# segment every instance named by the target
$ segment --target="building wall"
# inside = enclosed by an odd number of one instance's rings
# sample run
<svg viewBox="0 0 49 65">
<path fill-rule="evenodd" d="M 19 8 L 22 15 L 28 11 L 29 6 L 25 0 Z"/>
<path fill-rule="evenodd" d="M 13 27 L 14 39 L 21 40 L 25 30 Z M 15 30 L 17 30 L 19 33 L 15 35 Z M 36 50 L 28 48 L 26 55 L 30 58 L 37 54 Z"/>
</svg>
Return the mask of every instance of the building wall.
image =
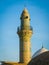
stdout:
<svg viewBox="0 0 49 65">
<path fill-rule="evenodd" d="M 28 65 L 24 63 L 18 63 L 14 62 L 16 63 L 12 62 L 3 62 L 2 65 Z"/>
</svg>

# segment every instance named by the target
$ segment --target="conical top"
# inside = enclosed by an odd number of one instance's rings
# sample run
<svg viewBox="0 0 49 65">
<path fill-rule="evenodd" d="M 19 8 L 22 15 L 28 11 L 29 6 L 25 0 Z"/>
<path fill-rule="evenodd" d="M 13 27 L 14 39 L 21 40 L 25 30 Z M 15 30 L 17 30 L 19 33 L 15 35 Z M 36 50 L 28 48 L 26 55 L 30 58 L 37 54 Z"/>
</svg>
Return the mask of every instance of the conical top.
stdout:
<svg viewBox="0 0 49 65">
<path fill-rule="evenodd" d="M 25 7 L 24 10 L 23 10 L 21 15 L 21 19 L 30 19 L 30 16 L 27 9 Z"/>
<path fill-rule="evenodd" d="M 28 11 L 25 7 L 23 11 L 23 12 L 28 13 Z"/>
</svg>

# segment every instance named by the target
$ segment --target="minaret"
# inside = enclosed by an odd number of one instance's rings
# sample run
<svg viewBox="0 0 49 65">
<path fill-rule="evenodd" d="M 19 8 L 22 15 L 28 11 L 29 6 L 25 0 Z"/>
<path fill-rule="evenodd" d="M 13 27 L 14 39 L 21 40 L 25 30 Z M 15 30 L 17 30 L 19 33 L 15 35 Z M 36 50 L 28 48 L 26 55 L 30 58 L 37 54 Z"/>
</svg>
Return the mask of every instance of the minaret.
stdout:
<svg viewBox="0 0 49 65">
<path fill-rule="evenodd" d="M 22 13 L 20 18 L 21 20 L 21 24 L 19 28 L 18 26 L 18 31 L 17 32 L 19 36 L 20 46 L 20 63 L 25 62 L 23 63 L 28 63 L 31 59 L 31 44 L 30 40 L 32 35 L 32 29 L 30 25 L 30 16 L 26 8 L 25 8 Z"/>
</svg>

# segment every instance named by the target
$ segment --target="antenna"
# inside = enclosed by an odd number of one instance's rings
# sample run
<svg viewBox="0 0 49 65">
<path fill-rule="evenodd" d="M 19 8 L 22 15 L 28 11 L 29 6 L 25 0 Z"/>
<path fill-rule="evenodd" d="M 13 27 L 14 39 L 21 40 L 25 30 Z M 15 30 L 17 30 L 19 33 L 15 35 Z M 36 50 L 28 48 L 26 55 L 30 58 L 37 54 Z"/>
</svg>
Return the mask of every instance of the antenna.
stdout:
<svg viewBox="0 0 49 65">
<path fill-rule="evenodd" d="M 24 6 L 25 9 L 26 5 L 26 3 Z"/>
<path fill-rule="evenodd" d="M 28 1 L 26 0 L 24 0 L 24 8 L 26 8 L 28 4 Z"/>
<path fill-rule="evenodd" d="M 42 44 L 42 49 L 43 47 L 43 42 Z"/>
</svg>

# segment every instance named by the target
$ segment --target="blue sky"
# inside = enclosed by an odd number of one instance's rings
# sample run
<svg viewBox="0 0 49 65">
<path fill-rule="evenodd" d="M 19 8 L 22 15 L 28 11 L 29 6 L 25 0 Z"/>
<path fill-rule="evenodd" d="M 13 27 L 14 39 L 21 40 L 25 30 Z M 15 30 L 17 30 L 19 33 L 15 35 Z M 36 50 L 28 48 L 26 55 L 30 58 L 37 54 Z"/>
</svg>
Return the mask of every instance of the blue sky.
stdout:
<svg viewBox="0 0 49 65">
<path fill-rule="evenodd" d="M 30 24 L 31 23 L 32 28 L 33 26 L 33 33 L 31 41 L 31 55 L 33 55 L 36 51 L 42 47 L 42 43 L 43 45 L 43 46 L 49 50 L 49 0 L 0 0 L 0 61 L 17 61 L 18 63 L 19 59 L 19 38 L 17 34 L 17 27 L 20 26 L 21 20 L 20 22 L 20 17 L 22 12 L 25 6 L 28 10 L 31 18 Z"/>
</svg>

